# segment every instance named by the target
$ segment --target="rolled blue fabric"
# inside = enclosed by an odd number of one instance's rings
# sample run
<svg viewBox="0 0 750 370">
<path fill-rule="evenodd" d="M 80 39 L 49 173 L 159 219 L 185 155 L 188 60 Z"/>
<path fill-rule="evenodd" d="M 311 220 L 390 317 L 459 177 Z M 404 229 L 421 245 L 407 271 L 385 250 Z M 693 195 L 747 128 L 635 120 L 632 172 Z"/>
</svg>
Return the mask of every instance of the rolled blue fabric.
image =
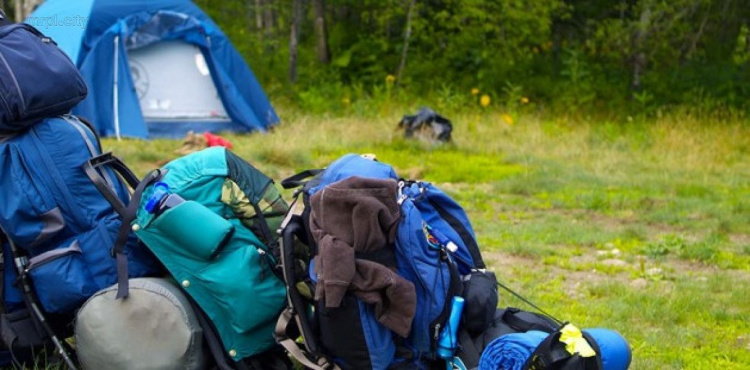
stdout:
<svg viewBox="0 0 750 370">
<path fill-rule="evenodd" d="M 612 330 L 600 328 L 595 328 L 591 329 L 584 329 L 583 331 L 590 335 L 594 340 L 599 348 L 603 366 L 603 370 L 627 370 L 631 362 L 632 356 L 630 347 L 625 338 L 618 333 Z"/>
<path fill-rule="evenodd" d="M 492 341 L 484 350 L 481 356 L 478 370 L 521 370 L 523 366 L 534 351 L 539 345 L 549 334 L 539 331 L 530 331 L 523 333 L 514 333 L 501 336 Z"/>
</svg>

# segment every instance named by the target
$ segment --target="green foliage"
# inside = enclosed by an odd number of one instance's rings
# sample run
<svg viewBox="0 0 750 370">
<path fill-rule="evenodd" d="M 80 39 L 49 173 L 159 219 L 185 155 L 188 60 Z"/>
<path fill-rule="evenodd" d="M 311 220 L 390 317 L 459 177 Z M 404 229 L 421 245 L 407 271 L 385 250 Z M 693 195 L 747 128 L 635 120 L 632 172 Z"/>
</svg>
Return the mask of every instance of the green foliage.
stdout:
<svg viewBox="0 0 750 370">
<path fill-rule="evenodd" d="M 525 97 L 534 103 L 534 107 L 564 114 L 596 114 L 627 111 L 637 120 L 683 105 L 699 114 L 720 111 L 733 115 L 742 114 L 750 105 L 750 89 L 745 82 L 750 78 L 750 38 L 746 19 L 750 18 L 750 9 L 737 1 L 715 0 L 635 1 L 509 0 L 417 0 L 409 18 L 409 0 L 327 0 L 326 17 L 331 63 L 318 62 L 316 51 L 317 39 L 311 2 L 302 0 L 303 18 L 301 23 L 298 59 L 298 83 L 293 86 L 288 83 L 289 36 L 292 2 L 276 0 L 211 2 L 207 0 L 196 0 L 226 32 L 275 99 L 285 99 L 313 112 L 344 112 L 357 108 L 353 102 L 383 92 L 385 76 L 397 74 L 406 44 L 407 18 L 410 26 L 409 44 L 401 77 L 393 86 L 407 102 L 419 97 L 432 107 L 438 104 L 453 108 L 459 105 L 470 106 L 467 102 L 447 99 L 474 88 L 494 98 L 503 97 L 508 99 L 500 102 L 512 115 L 516 114 L 518 98 Z M 508 86 L 523 87 L 521 96 L 516 91 L 509 93 Z M 343 109 L 338 103 L 347 98 L 352 106 Z"/>
</svg>

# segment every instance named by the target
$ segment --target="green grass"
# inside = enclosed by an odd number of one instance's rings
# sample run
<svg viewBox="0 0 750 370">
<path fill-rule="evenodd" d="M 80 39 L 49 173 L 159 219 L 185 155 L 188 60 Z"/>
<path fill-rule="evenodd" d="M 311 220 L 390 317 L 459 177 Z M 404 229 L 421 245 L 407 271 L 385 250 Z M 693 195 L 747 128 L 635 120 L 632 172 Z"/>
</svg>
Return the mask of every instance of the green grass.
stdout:
<svg viewBox="0 0 750 370">
<path fill-rule="evenodd" d="M 511 126 L 495 111 L 449 114 L 455 125 L 454 144 L 442 145 L 406 140 L 394 129 L 401 113 L 388 106 L 377 114 L 349 117 L 311 117 L 292 110 L 280 112 L 285 121 L 270 134 L 228 135 L 237 153 L 274 178 L 279 180 L 303 169 L 322 167 L 346 152 L 375 153 L 380 160 L 394 165 L 401 176 L 429 180 L 452 194 L 468 211 L 485 254 L 501 280 L 560 318 L 569 319 L 580 327 L 607 327 L 620 331 L 629 341 L 634 351 L 633 369 L 750 369 L 750 126 L 743 122 L 712 121 L 684 115 L 667 115 L 642 122 L 611 122 L 574 118 L 542 119 L 527 113 L 514 115 L 515 123 Z M 177 156 L 174 152 L 182 143 L 168 140 L 143 141 L 107 139 L 103 143 L 141 174 Z M 501 295 L 501 306 L 524 306 L 506 292 Z"/>
</svg>

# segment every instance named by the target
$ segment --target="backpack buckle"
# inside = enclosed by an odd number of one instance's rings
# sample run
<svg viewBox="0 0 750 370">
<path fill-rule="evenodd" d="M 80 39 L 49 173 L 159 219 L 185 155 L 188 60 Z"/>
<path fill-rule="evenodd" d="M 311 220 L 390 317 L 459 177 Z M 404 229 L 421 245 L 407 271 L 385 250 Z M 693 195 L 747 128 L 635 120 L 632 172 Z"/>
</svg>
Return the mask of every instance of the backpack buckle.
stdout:
<svg viewBox="0 0 750 370">
<path fill-rule="evenodd" d="M 403 192 L 403 190 L 406 185 L 406 181 L 402 179 L 400 179 L 397 184 L 398 188 L 398 192 L 397 203 L 400 207 L 403 203 L 407 198 L 407 197 Z"/>
</svg>

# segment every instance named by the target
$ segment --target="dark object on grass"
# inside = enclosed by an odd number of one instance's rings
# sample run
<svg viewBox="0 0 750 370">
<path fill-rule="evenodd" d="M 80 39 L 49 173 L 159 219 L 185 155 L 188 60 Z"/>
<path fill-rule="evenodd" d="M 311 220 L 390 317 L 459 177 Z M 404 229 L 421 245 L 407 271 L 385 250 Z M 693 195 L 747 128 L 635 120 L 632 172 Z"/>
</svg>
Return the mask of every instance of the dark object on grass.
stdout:
<svg viewBox="0 0 750 370">
<path fill-rule="evenodd" d="M 413 137 L 415 133 L 427 133 L 430 139 L 446 142 L 450 142 L 453 126 L 450 120 L 440 115 L 428 107 L 423 107 L 418 111 L 416 115 L 405 115 L 398 124 L 398 128 L 404 130 L 404 135 L 407 139 Z"/>
</svg>

